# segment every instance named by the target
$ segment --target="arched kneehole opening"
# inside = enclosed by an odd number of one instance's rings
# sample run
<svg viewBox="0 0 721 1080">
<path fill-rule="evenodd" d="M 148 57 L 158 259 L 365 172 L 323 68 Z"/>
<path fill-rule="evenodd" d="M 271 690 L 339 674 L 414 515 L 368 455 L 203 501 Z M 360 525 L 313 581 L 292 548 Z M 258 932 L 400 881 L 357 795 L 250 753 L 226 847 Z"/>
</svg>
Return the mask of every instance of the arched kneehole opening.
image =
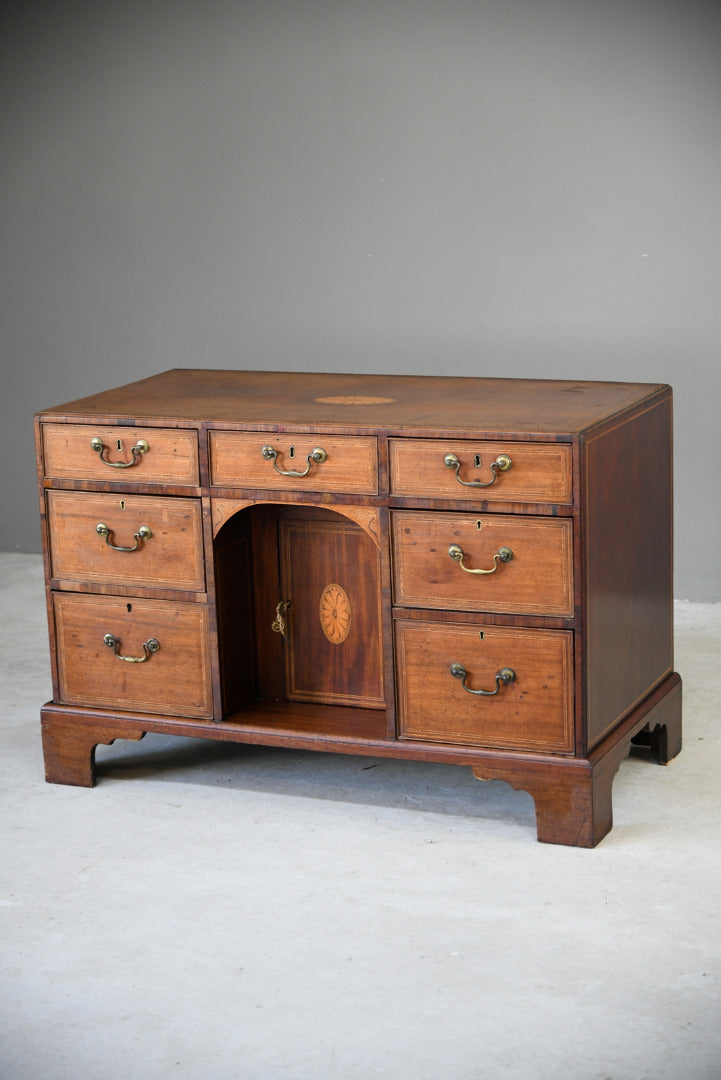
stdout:
<svg viewBox="0 0 721 1080">
<path fill-rule="evenodd" d="M 243 720 L 244 711 L 266 707 L 275 717 L 298 716 L 303 703 L 349 707 L 364 711 L 376 710 L 379 724 L 384 725 L 385 696 L 381 622 L 381 576 L 379 551 L 371 536 L 349 517 L 319 507 L 259 504 L 239 510 L 218 530 L 214 546 L 221 688 L 224 720 Z"/>
</svg>

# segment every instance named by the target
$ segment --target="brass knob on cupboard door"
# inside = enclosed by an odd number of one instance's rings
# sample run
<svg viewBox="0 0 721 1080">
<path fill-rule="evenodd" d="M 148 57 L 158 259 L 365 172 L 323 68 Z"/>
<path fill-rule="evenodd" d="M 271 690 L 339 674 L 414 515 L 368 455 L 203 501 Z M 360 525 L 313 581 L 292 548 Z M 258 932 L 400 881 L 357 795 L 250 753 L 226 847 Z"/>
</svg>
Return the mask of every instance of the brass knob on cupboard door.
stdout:
<svg viewBox="0 0 721 1080">
<path fill-rule="evenodd" d="M 287 624 L 286 616 L 293 603 L 289 600 L 281 601 L 276 605 L 275 617 L 271 624 L 271 630 L 279 634 L 288 641 Z"/>
</svg>

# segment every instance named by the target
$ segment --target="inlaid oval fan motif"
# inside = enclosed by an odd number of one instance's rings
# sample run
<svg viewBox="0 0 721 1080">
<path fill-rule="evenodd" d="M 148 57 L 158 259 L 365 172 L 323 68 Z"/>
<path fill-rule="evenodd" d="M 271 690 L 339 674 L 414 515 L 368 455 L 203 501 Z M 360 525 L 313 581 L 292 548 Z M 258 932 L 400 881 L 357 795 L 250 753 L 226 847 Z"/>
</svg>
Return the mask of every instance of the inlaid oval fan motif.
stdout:
<svg viewBox="0 0 721 1080">
<path fill-rule="evenodd" d="M 349 599 L 344 589 L 336 583 L 331 583 L 326 586 L 321 596 L 319 607 L 319 614 L 322 630 L 328 640 L 334 644 L 340 644 L 348 638 L 351 622 L 351 607 Z"/>
</svg>

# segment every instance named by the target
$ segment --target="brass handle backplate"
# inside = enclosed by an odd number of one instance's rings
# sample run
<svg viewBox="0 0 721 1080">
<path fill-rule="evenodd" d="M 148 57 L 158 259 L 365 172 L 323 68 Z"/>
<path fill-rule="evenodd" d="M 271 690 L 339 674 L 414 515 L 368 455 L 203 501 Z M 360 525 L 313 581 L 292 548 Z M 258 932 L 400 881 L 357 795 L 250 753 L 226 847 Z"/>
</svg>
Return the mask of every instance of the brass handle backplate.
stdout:
<svg viewBox="0 0 721 1080">
<path fill-rule="evenodd" d="M 149 451 L 149 445 L 147 441 L 143 439 L 139 439 L 135 445 L 131 448 L 132 460 L 123 462 L 124 461 L 111 462 L 104 455 L 108 449 L 101 438 L 96 436 L 92 439 L 90 444 L 92 449 L 100 455 L 100 460 L 109 467 L 118 468 L 127 468 L 136 464 L 139 460 L 141 455 Z"/>
<path fill-rule="evenodd" d="M 143 543 L 152 537 L 152 529 L 148 526 L 142 525 L 134 535 L 135 543 L 132 547 L 116 545 L 112 542 L 113 530 L 103 523 L 98 523 L 96 527 L 96 531 L 99 535 L 104 537 L 106 545 L 114 551 L 130 553 L 139 550 Z"/>
<path fill-rule="evenodd" d="M 474 481 L 463 480 L 460 476 L 461 462 L 457 455 L 452 453 L 447 453 L 443 460 L 445 466 L 450 469 L 454 469 L 457 481 L 462 485 L 474 488 L 483 488 L 491 486 L 496 481 L 499 472 L 504 472 L 510 469 L 512 464 L 511 458 L 506 454 L 500 454 L 490 466 L 492 476 L 490 480 L 486 481 L 482 481 L 478 480 Z"/>
<path fill-rule="evenodd" d="M 516 680 L 516 674 L 514 670 L 510 668 L 503 668 L 495 675 L 496 686 L 494 690 L 474 689 L 470 688 L 466 683 L 466 679 L 468 674 L 465 668 L 459 663 L 454 663 L 450 665 L 450 672 L 453 677 L 460 680 L 462 685 L 463 689 L 472 694 L 482 696 L 494 696 L 499 693 L 501 686 L 507 686 Z"/>
<path fill-rule="evenodd" d="M 277 463 L 278 451 L 269 445 L 264 445 L 261 450 L 261 455 L 265 460 L 272 461 L 274 469 L 281 475 L 285 477 L 304 477 L 308 475 L 312 464 L 315 463 L 319 464 L 324 462 L 327 458 L 327 453 L 322 447 L 316 447 L 307 457 L 307 466 L 304 471 L 286 470 L 280 468 Z"/>
<path fill-rule="evenodd" d="M 115 655 L 121 660 L 130 663 L 141 663 L 147 661 L 151 655 L 157 652 L 160 648 L 160 644 L 156 638 L 149 638 L 143 645 L 144 655 L 140 657 L 126 656 L 120 654 L 119 649 L 122 641 L 109 633 L 104 636 L 103 642 L 106 646 L 113 649 Z"/>
<path fill-rule="evenodd" d="M 513 557 L 513 550 L 506 546 L 502 546 L 493 556 L 494 564 L 492 568 L 486 569 L 481 568 L 475 569 L 470 568 L 464 565 L 463 561 L 465 553 L 462 547 L 457 544 L 451 544 L 448 549 L 448 556 L 453 560 L 458 562 L 462 570 L 469 574 L 482 575 L 486 575 L 495 573 L 499 566 L 499 562 L 506 563 L 510 561 Z"/>
</svg>

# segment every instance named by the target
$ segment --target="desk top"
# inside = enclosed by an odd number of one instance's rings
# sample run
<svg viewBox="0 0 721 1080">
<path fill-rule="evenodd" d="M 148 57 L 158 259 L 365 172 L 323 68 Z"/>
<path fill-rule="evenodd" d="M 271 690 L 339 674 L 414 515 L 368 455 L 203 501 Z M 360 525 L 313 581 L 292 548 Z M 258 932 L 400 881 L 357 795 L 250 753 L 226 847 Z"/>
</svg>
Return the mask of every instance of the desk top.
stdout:
<svg viewBox="0 0 721 1080">
<path fill-rule="evenodd" d="M 663 384 L 432 376 L 374 375 L 191 369 L 175 369 L 38 413 L 42 420 L 84 420 L 167 421 L 171 423 L 214 423 L 258 427 L 299 426 L 318 430 L 381 431 L 409 435 L 459 431 L 548 436 L 574 435 L 589 431 L 618 414 L 670 395 L 670 387 Z"/>
</svg>

